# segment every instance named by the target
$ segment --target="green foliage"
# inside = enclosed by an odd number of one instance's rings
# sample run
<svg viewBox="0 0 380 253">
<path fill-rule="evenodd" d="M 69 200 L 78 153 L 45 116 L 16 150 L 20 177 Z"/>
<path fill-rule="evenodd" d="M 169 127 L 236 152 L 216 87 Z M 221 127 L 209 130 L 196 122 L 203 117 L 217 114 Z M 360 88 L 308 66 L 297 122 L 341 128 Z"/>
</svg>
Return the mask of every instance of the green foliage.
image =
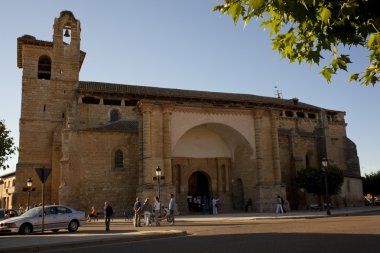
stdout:
<svg viewBox="0 0 380 253">
<path fill-rule="evenodd" d="M 325 189 L 324 172 L 320 169 L 312 168 L 310 167 L 305 169 L 299 170 L 296 177 L 296 183 L 299 188 L 304 188 L 308 192 L 313 194 L 320 195 L 318 196 L 325 194 Z M 327 175 L 328 187 L 328 195 L 335 195 L 339 193 L 341 189 L 344 179 L 343 171 L 335 166 L 329 166 Z"/>
<path fill-rule="evenodd" d="M 368 175 L 366 174 L 364 178 L 363 179 L 363 191 L 365 195 L 367 194 L 376 195 L 380 195 L 380 171 L 376 172 L 374 172 Z"/>
<path fill-rule="evenodd" d="M 364 85 L 375 85 L 380 79 L 380 19 L 379 14 L 380 4 L 379 0 L 303 0 L 223 0 L 224 4 L 215 6 L 213 10 L 231 16 L 235 24 L 242 18 L 245 27 L 253 17 L 257 18 L 263 28 L 270 29 L 273 49 L 278 51 L 283 58 L 288 58 L 290 62 L 306 62 L 311 65 L 318 64 L 325 58 L 321 55 L 331 54 L 320 72 L 327 81 L 331 83 L 331 76 L 336 74 L 338 70 L 347 70 L 347 64 L 352 63 L 349 55 L 339 54 L 337 47 L 342 46 L 361 46 L 367 48 L 370 53 L 369 58 L 369 66 L 361 73 L 352 73 L 349 81 L 358 81 Z"/>
<path fill-rule="evenodd" d="M 13 138 L 9 136 L 10 131 L 6 129 L 6 127 L 4 123 L 4 121 L 0 121 L 0 168 L 1 168 L 5 169 L 10 167 L 6 163 L 6 162 L 9 158 L 10 155 L 14 154 L 17 150 L 18 149 L 14 146 L 13 139 Z"/>
</svg>

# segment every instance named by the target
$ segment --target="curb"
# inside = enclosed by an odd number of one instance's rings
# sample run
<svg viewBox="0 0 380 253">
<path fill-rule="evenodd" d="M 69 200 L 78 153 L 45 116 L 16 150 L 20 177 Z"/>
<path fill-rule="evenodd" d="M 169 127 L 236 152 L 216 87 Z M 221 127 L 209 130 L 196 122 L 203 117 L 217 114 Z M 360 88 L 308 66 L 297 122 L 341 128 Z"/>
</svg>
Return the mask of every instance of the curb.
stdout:
<svg viewBox="0 0 380 253">
<path fill-rule="evenodd" d="M 97 238 L 84 240 L 80 241 L 76 241 L 61 243 L 54 243 L 46 245 L 36 246 L 28 246 L 16 247 L 4 249 L 0 249 L 0 253 L 29 253 L 42 252 L 50 250 L 59 250 L 75 248 L 87 246 L 93 246 L 110 244 L 117 243 L 128 242 L 141 241 L 149 239 L 160 239 L 164 238 L 184 236 L 188 235 L 186 231 L 179 231 L 177 232 L 154 233 L 139 235 L 139 234 L 127 237 L 119 235 L 115 236 L 111 236 L 108 238 L 100 238 L 102 239 Z"/>
</svg>

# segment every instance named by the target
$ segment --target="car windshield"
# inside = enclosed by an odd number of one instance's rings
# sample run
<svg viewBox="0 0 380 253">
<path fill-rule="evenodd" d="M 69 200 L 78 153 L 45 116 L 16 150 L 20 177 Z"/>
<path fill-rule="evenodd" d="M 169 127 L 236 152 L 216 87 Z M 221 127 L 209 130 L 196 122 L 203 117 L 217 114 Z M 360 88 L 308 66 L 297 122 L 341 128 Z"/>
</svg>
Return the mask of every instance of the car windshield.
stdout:
<svg viewBox="0 0 380 253">
<path fill-rule="evenodd" d="M 42 207 L 37 207 L 33 208 L 29 210 L 20 216 L 27 217 L 32 217 L 37 216 L 42 214 Z"/>
</svg>

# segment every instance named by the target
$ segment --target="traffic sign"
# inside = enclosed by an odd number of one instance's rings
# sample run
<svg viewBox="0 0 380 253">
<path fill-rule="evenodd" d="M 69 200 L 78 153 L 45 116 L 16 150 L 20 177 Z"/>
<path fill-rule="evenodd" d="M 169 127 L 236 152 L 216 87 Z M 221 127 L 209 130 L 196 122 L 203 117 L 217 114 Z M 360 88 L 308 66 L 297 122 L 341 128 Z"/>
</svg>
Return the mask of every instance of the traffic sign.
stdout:
<svg viewBox="0 0 380 253">
<path fill-rule="evenodd" d="M 35 170 L 40 179 L 42 183 L 45 183 L 51 172 L 51 168 L 47 168 L 43 167 L 41 168 L 35 168 Z"/>
</svg>

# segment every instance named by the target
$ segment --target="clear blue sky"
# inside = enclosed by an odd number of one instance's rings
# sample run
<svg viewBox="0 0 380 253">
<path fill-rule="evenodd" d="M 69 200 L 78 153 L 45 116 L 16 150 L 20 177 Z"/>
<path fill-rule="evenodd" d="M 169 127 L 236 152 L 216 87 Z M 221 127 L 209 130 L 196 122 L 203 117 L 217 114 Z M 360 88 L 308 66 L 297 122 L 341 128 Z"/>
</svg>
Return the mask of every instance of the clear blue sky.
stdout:
<svg viewBox="0 0 380 253">
<path fill-rule="evenodd" d="M 53 25 L 54 20 L 62 10 L 70 10 L 81 23 L 81 49 L 87 53 L 80 75 L 80 80 L 186 89 L 253 94 L 265 96 L 274 96 L 276 84 L 285 98 L 297 97 L 303 102 L 330 109 L 346 112 L 347 136 L 356 143 L 360 161 L 362 174 L 380 170 L 380 155 L 379 151 L 380 131 L 380 118 L 378 102 L 380 98 L 380 83 L 375 87 L 364 87 L 348 81 L 349 74 L 341 71 L 329 85 L 319 74 L 319 66 L 291 64 L 286 59 L 282 59 L 276 51 L 272 51 L 268 32 L 262 30 L 253 20 L 245 30 L 241 23 L 235 26 L 230 17 L 212 12 L 212 7 L 219 2 L 212 0 L 193 0 L 189 1 L 173 0 L 149 0 L 141 1 L 123 0 L 103 1 L 97 0 L 87 1 L 67 0 L 63 1 L 51 0 L 36 1 L 24 0 L 5 0 L 0 2 L 2 33 L 0 52 L 0 97 L 0 119 L 4 119 L 18 145 L 18 123 L 20 116 L 22 70 L 17 68 L 16 39 L 25 34 L 30 34 L 41 40 L 52 41 Z M 349 66 L 350 71 L 362 71 L 366 65 L 368 52 L 359 48 L 352 48 L 346 51 L 351 54 L 354 63 Z M 13 171 L 17 162 L 16 156 L 10 163 Z M 2 175 L 12 170 L 0 171 Z"/>
</svg>

